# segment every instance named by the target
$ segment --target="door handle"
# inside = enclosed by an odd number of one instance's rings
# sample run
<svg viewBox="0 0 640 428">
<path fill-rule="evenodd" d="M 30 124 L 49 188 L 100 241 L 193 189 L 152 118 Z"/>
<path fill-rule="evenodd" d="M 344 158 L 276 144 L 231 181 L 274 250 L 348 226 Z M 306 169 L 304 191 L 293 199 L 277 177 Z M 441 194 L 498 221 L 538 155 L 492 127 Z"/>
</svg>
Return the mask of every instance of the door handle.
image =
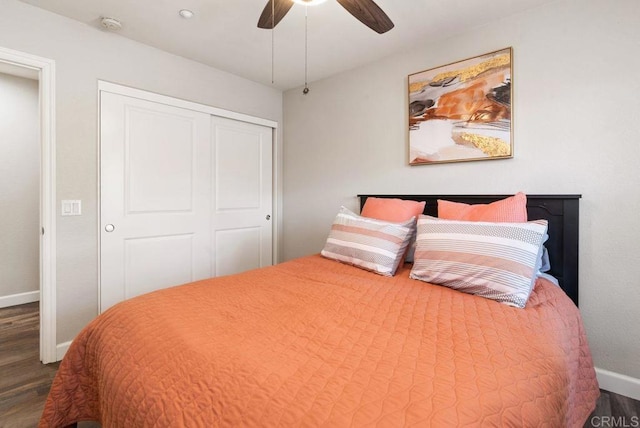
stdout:
<svg viewBox="0 0 640 428">
<path fill-rule="evenodd" d="M 270 220 L 271 216 L 270 215 L 266 215 L 265 219 L 266 217 L 266 220 Z"/>
<path fill-rule="evenodd" d="M 107 224 L 105 227 L 105 231 L 108 232 L 113 232 L 115 230 L 115 226 L 112 224 Z"/>
</svg>

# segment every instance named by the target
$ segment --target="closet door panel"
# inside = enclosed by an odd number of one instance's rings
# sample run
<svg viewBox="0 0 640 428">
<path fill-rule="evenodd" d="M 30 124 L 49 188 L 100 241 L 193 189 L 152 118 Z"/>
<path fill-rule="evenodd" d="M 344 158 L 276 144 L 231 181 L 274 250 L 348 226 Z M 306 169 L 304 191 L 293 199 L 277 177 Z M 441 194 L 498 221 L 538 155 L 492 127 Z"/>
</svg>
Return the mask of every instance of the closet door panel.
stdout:
<svg viewBox="0 0 640 428">
<path fill-rule="evenodd" d="M 204 278 L 211 277 L 210 217 L 211 203 L 210 116 L 204 113 L 117 94 L 102 92 L 101 97 L 101 263 L 100 311 L 104 310 L 118 302 L 147 292 Z"/>
<path fill-rule="evenodd" d="M 212 162 L 214 173 L 213 189 L 212 242 L 213 253 L 212 264 L 215 275 L 227 275 L 272 264 L 272 152 L 273 148 L 272 129 L 267 127 L 218 117 L 212 117 Z"/>
</svg>

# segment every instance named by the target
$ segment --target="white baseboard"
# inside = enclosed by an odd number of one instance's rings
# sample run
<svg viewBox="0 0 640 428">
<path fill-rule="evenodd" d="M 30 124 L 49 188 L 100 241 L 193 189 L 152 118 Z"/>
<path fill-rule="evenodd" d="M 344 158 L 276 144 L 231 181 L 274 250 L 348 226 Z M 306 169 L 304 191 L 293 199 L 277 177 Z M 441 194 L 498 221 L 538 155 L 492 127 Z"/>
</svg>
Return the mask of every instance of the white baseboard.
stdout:
<svg viewBox="0 0 640 428">
<path fill-rule="evenodd" d="M 57 344 L 56 349 L 56 360 L 60 362 L 63 358 L 72 342 L 73 341 L 69 341 L 59 344 Z"/>
<path fill-rule="evenodd" d="M 640 379 L 635 378 L 617 373 L 602 369 L 596 368 L 597 379 L 601 389 L 638 400 L 640 400 Z"/>
<path fill-rule="evenodd" d="M 35 291 L 27 292 L 15 294 L 0 297 L 0 308 L 4 308 L 29 303 L 36 302 L 40 300 L 40 291 L 39 290 Z"/>
</svg>

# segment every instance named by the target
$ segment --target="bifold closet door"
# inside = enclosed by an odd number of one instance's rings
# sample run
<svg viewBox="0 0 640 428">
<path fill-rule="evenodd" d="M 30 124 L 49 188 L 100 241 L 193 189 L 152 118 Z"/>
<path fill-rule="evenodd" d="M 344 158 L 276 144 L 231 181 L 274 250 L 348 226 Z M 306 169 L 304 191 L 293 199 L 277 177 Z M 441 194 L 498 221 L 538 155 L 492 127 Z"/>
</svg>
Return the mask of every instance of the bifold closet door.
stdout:
<svg viewBox="0 0 640 428">
<path fill-rule="evenodd" d="M 210 115 L 204 113 L 111 93 L 101 92 L 101 267 L 100 308 L 101 312 L 118 302 L 147 292 L 204 278 L 211 277 L 210 216 L 211 173 L 210 126 Z"/>
</svg>

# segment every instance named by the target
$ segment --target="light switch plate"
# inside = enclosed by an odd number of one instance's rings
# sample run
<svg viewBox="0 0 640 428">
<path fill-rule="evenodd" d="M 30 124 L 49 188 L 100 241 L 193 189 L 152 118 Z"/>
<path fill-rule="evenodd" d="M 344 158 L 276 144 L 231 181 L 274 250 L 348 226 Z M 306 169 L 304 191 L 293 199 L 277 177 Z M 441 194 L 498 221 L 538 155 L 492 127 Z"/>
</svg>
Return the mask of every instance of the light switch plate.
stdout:
<svg viewBox="0 0 640 428">
<path fill-rule="evenodd" d="M 61 216 L 74 216 L 81 215 L 81 200 L 61 200 Z"/>
</svg>

